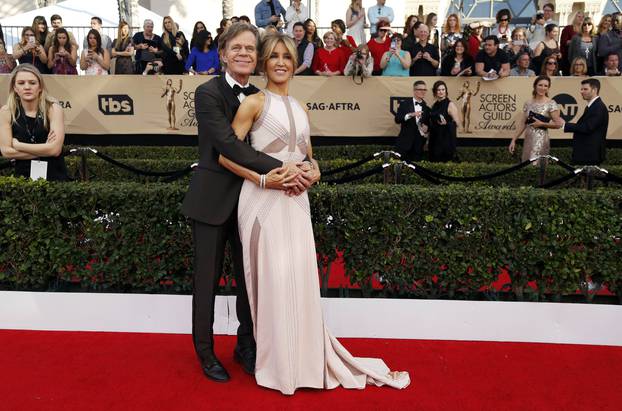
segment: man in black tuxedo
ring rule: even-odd
[[[198,124],[199,164],[193,175],[181,211],[192,220],[194,252],[193,327],[193,342],[204,373],[210,379],[221,382],[229,381],[229,375],[214,353],[213,329],[215,296],[222,271],[226,241],[230,241],[237,289],[236,313],[240,324],[237,333],[238,340],[234,353],[234,358],[249,373],[254,373],[256,348],[253,336],[253,328],[244,277],[242,251],[237,224],[237,203],[243,180],[218,164],[220,154],[241,165],[266,176],[266,188],[300,191],[310,187],[310,177],[315,170],[302,175],[295,164],[285,164],[263,153],[255,151],[252,147],[236,137],[231,125],[241,101],[247,96],[259,90],[249,83],[249,77],[254,72],[257,61],[258,35],[257,29],[244,23],[235,23],[219,40],[219,52],[221,61],[226,70],[225,74],[199,86],[195,93],[195,108]]]
[[[396,150],[402,155],[402,159],[408,161],[419,161],[423,159],[423,154],[429,123],[429,114],[430,110],[424,99],[427,91],[427,87],[424,81],[419,80],[414,83],[413,88],[413,99],[406,100],[401,103],[395,116],[395,122],[401,125],[400,133],[396,140]]]
[[[600,89],[600,84],[599,80],[592,78],[581,81],[581,93],[582,97],[588,104],[583,114],[579,119],[577,123],[565,123],[564,128],[564,132],[573,132],[573,140],[572,163],[579,165],[599,165],[605,160],[606,154],[606,140],[609,117],[608,109],[598,94]]]

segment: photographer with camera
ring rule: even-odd
[[[346,65],[344,73],[347,76],[352,76],[354,77],[359,76],[363,78],[372,76],[373,71],[374,61],[366,44],[361,44],[352,55],[351,54]]]

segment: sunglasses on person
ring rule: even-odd
[[[591,26],[594,24],[590,23],[583,23],[582,26]]]
[[[501,22],[505,22],[509,21],[509,18],[501,18],[500,20]]]
[[[556,65],[559,64],[555,61],[547,61],[546,64],[549,65]]]
[[[423,91],[427,92],[427,88],[415,88],[415,91]]]

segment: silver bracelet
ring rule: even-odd
[[[267,175],[264,174],[260,175],[259,186],[261,189],[265,189],[266,181],[266,176]]]

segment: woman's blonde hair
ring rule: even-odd
[[[178,31],[177,26],[175,22],[172,18],[171,16],[165,16],[163,19],[163,32],[162,39],[165,44],[170,48],[172,48],[175,44],[175,37]],[[172,32],[172,39],[169,39],[170,36],[169,36],[168,32],[165,27],[165,23],[167,19],[171,21],[172,25],[171,34]]]
[[[606,14],[602,16],[597,28],[597,34],[602,34],[606,32],[605,25],[606,20],[608,19],[612,20],[612,15],[610,14]],[[610,26],[609,29],[611,27],[611,23],[610,22]]]
[[[578,33],[582,33],[583,31],[583,24],[589,23],[592,24],[592,28],[589,32],[589,34],[593,36],[593,35],[597,34],[597,30],[593,23],[593,20],[589,17],[585,17],[582,24],[581,31]]]
[[[578,10],[571,14],[571,15],[569,19],[570,25],[572,25],[575,31],[576,32],[580,32],[581,28],[581,24],[577,24],[576,20],[579,13],[583,14],[583,15],[585,19],[585,12],[582,10]]]
[[[575,64],[579,62],[581,62],[582,63],[584,68],[583,73],[579,74],[582,75],[587,75],[588,71],[587,61],[584,57],[578,56],[580,57],[575,57],[572,61],[570,67],[570,76],[574,76],[578,74],[575,74]]]
[[[7,103],[7,107],[11,115],[11,119],[13,123],[16,123],[22,109],[22,106],[19,97],[15,91],[16,78],[19,73],[26,72],[33,74],[38,79],[40,90],[40,94],[38,97],[38,113],[43,118],[44,126],[47,130],[48,126],[48,114],[50,107],[57,101],[49,96],[40,72],[34,65],[26,63],[18,65],[12,72],[10,78],[9,93]]]
[[[261,71],[265,73],[267,63],[274,50],[279,43],[282,43],[286,48],[292,57],[293,69],[294,71],[298,66],[298,59],[297,48],[292,38],[283,33],[270,33],[263,38],[260,49],[260,54],[259,58]]]
[[[337,37],[335,33],[331,30],[327,31],[326,31],[322,37],[323,41],[324,40],[328,37],[326,36],[332,35],[336,42],[337,38]]]
[[[122,32],[124,27],[126,26],[129,28],[129,24],[124,20],[120,20],[117,31],[117,37],[114,47],[117,51],[122,51],[127,47],[127,43],[131,40],[131,31],[129,30],[127,36],[124,37]]]

